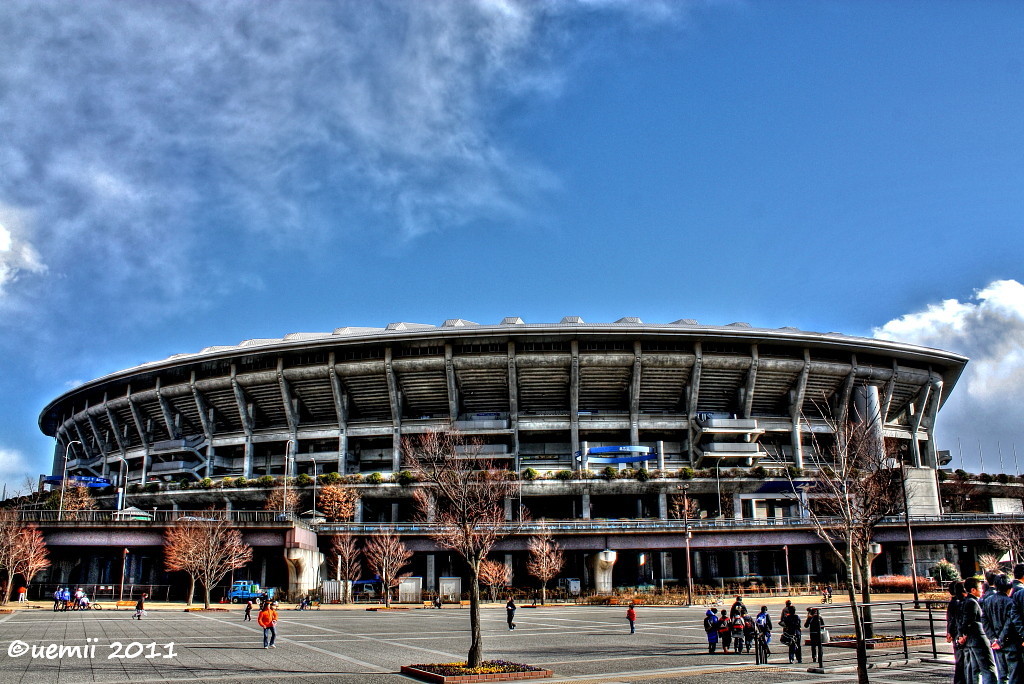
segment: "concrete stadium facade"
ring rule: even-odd
[[[329,333],[302,333],[208,348],[127,369],[81,385],[50,402],[39,418],[41,430],[56,439],[52,473],[76,476],[106,478],[119,485],[150,485],[129,498],[141,508],[190,509],[210,504],[240,510],[260,508],[260,495],[253,490],[200,491],[174,487],[181,480],[338,473],[344,475],[382,473],[383,484],[356,483],[362,497],[356,523],[385,525],[412,521],[411,489],[387,481],[401,469],[402,438],[452,426],[479,443],[483,455],[516,473],[533,468],[539,478],[524,482],[521,504],[536,518],[591,524],[599,534],[559,533],[572,553],[566,574],[583,577],[592,585],[678,581],[680,532],[668,530],[655,548],[629,529],[600,529],[601,521],[670,520],[670,504],[684,483],[706,519],[798,518],[799,508],[781,483],[751,472],[759,466],[810,468],[826,456],[833,425],[856,415],[877,415],[881,435],[897,444],[916,479],[930,484],[915,505],[920,512],[940,512],[934,471],[941,465],[933,434],[938,413],[968,361],[957,354],[899,343],[792,329],[758,329],[742,323],[711,327],[689,320],[651,325],[632,317],[601,325],[568,316],[555,324],[528,324],[515,317],[487,326],[455,318],[435,326],[397,322],[382,328],[341,328]],[[692,575],[703,580],[779,574],[779,547],[786,543],[779,527],[749,542],[763,560],[732,550],[694,551]],[[409,534],[425,589],[436,588],[440,576],[457,572],[457,564],[416,534]],[[630,465],[653,475],[640,481],[589,477],[617,452],[646,458]],[[802,539],[805,552],[793,562],[801,575],[821,575],[829,566],[811,539]],[[526,537],[513,535],[499,549],[514,567],[521,566]],[[617,548],[631,557],[615,571],[597,569],[600,554]],[[292,588],[311,582],[307,574],[290,578]],[[339,527],[321,526],[319,544]],[[517,519],[516,506],[508,502],[509,520]],[[685,483],[679,477],[683,468],[694,468]],[[318,563],[309,555],[306,570]]]

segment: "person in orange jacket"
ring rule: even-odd
[[[263,604],[257,618],[258,624],[263,628],[264,634],[263,641],[265,649],[270,648],[276,648],[275,644],[276,636],[276,627],[278,616],[276,611],[272,608],[268,602]]]

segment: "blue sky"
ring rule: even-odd
[[[632,315],[654,323],[683,318],[892,337],[966,353],[974,361],[941,417],[940,449],[963,444],[967,464],[1019,442],[1024,461],[1024,272],[1024,4],[1012,2],[514,2],[102,2],[7,1],[0,9],[0,250],[0,475],[12,484],[47,469],[53,446],[35,427],[41,406],[74,384],[141,362],[250,338],[405,320],[438,324],[455,316],[488,324],[512,314],[537,323],[576,314],[593,323]]]

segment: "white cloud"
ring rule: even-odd
[[[977,291],[966,301],[951,299],[927,306],[924,311],[909,313],[873,330],[875,337],[902,341],[949,350],[966,355],[970,360],[965,371],[939,416],[939,448],[951,449],[958,456],[957,437],[962,445],[965,459],[976,467],[980,466],[980,452],[984,453],[986,471],[998,472],[997,448],[1003,452],[1005,470],[1013,472],[1012,450],[1018,443],[1021,449],[1020,464],[1024,466],[1024,433],[1020,430],[1024,422],[1024,285],[1015,280],[998,280]]]
[[[573,18],[601,13],[652,23],[674,17],[673,3],[627,3],[611,0],[570,3],[517,0],[444,0],[402,3],[228,0],[216,2],[10,0],[0,4],[0,39],[6,58],[0,61],[0,201],[24,209],[33,228],[21,245],[46,245],[43,255],[53,274],[77,273],[92,288],[123,297],[128,284],[142,280],[154,296],[194,294],[213,231],[229,235],[236,245],[292,246],[369,221],[392,227],[388,238],[409,238],[478,219],[522,214],[533,196],[555,183],[545,170],[520,158],[503,141],[493,122],[494,102],[558,92],[573,39],[588,38]],[[10,281],[17,269],[32,271],[28,251],[19,265],[8,261],[0,276]]]
[[[46,271],[46,266],[42,263],[40,255],[32,244],[20,236],[21,230],[16,229],[21,227],[22,219],[18,213],[0,204],[0,297],[4,295],[5,287],[15,280],[21,273],[42,273]]]

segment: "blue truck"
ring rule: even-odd
[[[256,601],[265,597],[270,600],[274,600],[275,588],[261,588],[261,586],[248,580],[235,580],[229,590],[227,596],[231,603],[237,604],[249,601]]]

